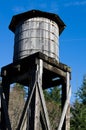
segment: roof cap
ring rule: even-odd
[[[60,18],[58,15],[51,13],[45,12],[38,10],[32,10],[16,15],[13,16],[11,21],[9,27],[10,30],[15,33],[16,26],[17,26],[19,22],[25,20],[36,17],[42,17],[50,19],[54,21],[55,23],[56,21],[56,23],[59,27],[59,31],[60,35],[61,33],[64,29],[66,25],[64,23]]]

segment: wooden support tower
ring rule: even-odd
[[[47,111],[44,97],[43,92],[44,89],[49,88],[53,86],[62,85],[62,113],[61,120],[58,127],[58,130],[69,130],[69,119],[68,119],[70,115],[69,110],[69,102],[68,97],[70,89],[70,85],[71,73],[70,67],[67,66],[67,65],[60,63],[59,63],[54,59],[49,57],[42,53],[38,52],[38,53],[33,54],[16,62],[10,64],[2,68],[1,72],[2,80],[2,92],[1,115],[2,113],[1,120],[1,130],[10,130],[12,129],[11,126],[8,113],[9,94],[10,84],[17,82],[29,87],[30,89],[30,93],[28,96],[25,106],[18,125],[17,130],[51,130],[51,128]],[[57,80],[52,80],[55,79]]]

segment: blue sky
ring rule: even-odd
[[[72,96],[71,101],[74,101],[74,94],[80,86],[81,86],[84,74],[86,74],[86,50],[86,7],[86,0],[70,0],[72,1],[66,0],[9,0],[9,2],[6,0],[4,0],[0,2],[0,68],[12,62],[13,54],[14,39],[14,35],[8,28],[9,25],[12,17],[13,15],[27,11],[33,9],[38,9],[44,11],[46,11],[58,14],[64,22],[66,25],[66,27],[60,37],[60,62],[66,64],[72,68],[72,78],[71,82],[72,90]]]

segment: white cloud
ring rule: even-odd
[[[79,1],[66,3],[64,4],[66,7],[73,6],[79,6],[86,5],[86,0],[84,1]]]

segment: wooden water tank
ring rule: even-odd
[[[65,25],[61,19],[57,15],[50,13],[48,13],[36,10],[32,10],[18,15],[13,16],[12,20],[9,27],[15,34],[14,43],[14,55],[13,60],[14,62],[18,60],[28,56],[37,52],[41,52],[52,58],[55,58],[59,63],[59,36],[63,29],[64,29]]]

